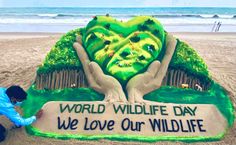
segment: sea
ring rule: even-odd
[[[103,7],[105,8],[85,7],[45,7],[35,8],[37,7],[30,8],[0,8],[0,32],[53,32],[64,33],[70,30],[80,27],[86,26],[89,21],[95,16],[100,15],[104,15],[108,14],[113,17],[119,20],[126,21],[136,16],[145,15],[152,16],[159,20],[163,25],[166,31],[173,32],[236,32],[236,8],[229,8],[207,7],[159,7],[137,8],[133,7],[121,8],[111,8]]]

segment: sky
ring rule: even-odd
[[[236,0],[0,0],[0,7],[177,7],[227,7],[236,7]]]

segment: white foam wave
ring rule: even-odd
[[[0,20],[0,24],[66,24],[64,25],[71,24],[81,24],[85,25],[93,18],[87,17],[83,17],[79,18],[66,18],[60,19],[54,18],[56,19],[42,18],[1,18]],[[215,21],[221,21],[223,25],[224,24],[231,24],[236,25],[236,19],[220,19],[222,18],[206,19],[202,20],[201,18],[158,18],[159,21],[164,24],[214,24]],[[118,20],[127,21],[131,18],[123,17],[116,17]]]
[[[219,15],[220,19],[221,18],[229,19],[234,18],[235,15]]]
[[[201,14],[200,16],[203,18],[218,18],[227,19],[231,19],[235,17],[236,15],[226,15],[212,14]]]
[[[42,17],[57,17],[59,15],[57,14],[37,14],[37,16]]]
[[[216,15],[203,14],[199,15],[204,18],[212,18]]]
[[[5,24],[72,24],[87,23],[91,20],[90,18],[84,19],[80,18],[82,19],[72,19],[74,18],[68,19],[27,19],[17,18],[19,19],[11,18],[8,18],[4,19],[0,19],[0,23]]]

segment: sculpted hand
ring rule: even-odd
[[[113,102],[127,102],[127,100],[122,88],[122,87],[118,81],[114,78],[112,76],[106,75],[105,75],[100,67],[96,62],[90,61],[87,54],[84,49],[81,45],[81,39],[79,36],[76,43],[75,41],[74,45],[73,45],[81,62],[87,79],[90,87],[99,92],[105,95],[105,97],[104,101]]]
[[[169,64],[174,53],[177,41],[176,40],[173,36],[168,34],[167,39],[166,52],[164,57],[161,63],[159,61],[155,61],[150,64],[146,72],[143,73],[135,76],[129,80],[129,81],[127,84],[126,89],[128,93],[128,99],[130,103],[136,103],[134,102],[141,103],[150,102],[143,99],[143,96],[148,93],[159,88],[160,88],[161,84],[163,79],[166,74]]]

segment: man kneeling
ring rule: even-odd
[[[29,118],[22,118],[19,113],[15,110],[14,106],[20,106],[22,102],[23,101],[27,99],[27,93],[19,86],[12,86],[8,88],[0,88],[0,115],[4,115],[5,116],[11,121],[15,124],[15,127],[20,128],[18,127],[29,125],[33,123],[37,119],[41,117],[43,112],[40,109],[36,114],[36,115]],[[0,142],[4,140],[5,138],[5,134],[6,130],[0,123]]]

